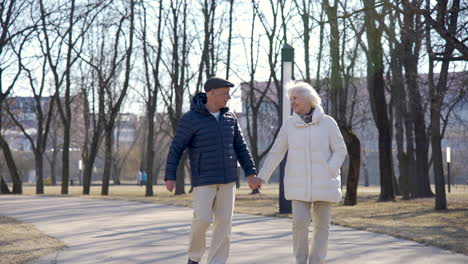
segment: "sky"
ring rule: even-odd
[[[232,111],[241,111],[242,107],[242,103],[240,97],[240,83],[249,79],[249,59],[246,55],[245,47],[249,45],[252,23],[252,10],[250,1],[237,1],[234,15],[235,19],[233,31],[232,62],[232,69],[230,81],[237,85],[232,90],[232,99],[229,105]],[[301,33],[302,28],[300,17],[294,16],[288,24],[288,44],[295,48],[295,58],[297,64],[295,70],[295,79],[301,79],[300,71],[305,67],[303,66],[304,55],[302,46]],[[258,20],[254,23],[255,33],[254,31],[255,38],[259,43],[255,50],[259,52],[259,57],[258,66],[255,79],[259,81],[267,81],[270,72],[267,59],[268,45],[263,26]],[[137,86],[133,88],[129,95],[123,110],[125,112],[143,113],[144,104],[139,93],[135,92],[136,89],[140,90],[143,88]],[[310,43],[311,61],[311,74],[315,76],[317,62],[318,36],[318,29],[313,30]],[[23,81],[18,83],[13,93],[18,96],[31,96],[29,88],[25,89],[20,87],[27,87],[29,84]],[[258,1],[262,10],[264,10],[265,17],[270,20],[270,7],[267,1]],[[456,71],[467,70],[467,62],[461,62],[456,64],[452,69]],[[325,59],[322,63],[322,76],[326,76],[328,57],[326,52],[323,57]],[[363,76],[365,73],[365,62],[356,68],[356,76]],[[420,69],[421,74],[427,72],[427,62],[422,59]],[[225,67],[221,64],[218,68],[218,76],[225,77]],[[217,12],[226,12],[227,3],[222,7],[218,7]],[[194,58],[192,63],[196,64],[191,68],[196,68],[200,58]],[[228,31],[226,29],[221,36],[221,38],[227,38]],[[348,46],[354,44],[352,39],[348,42]],[[185,110],[188,110],[189,103],[185,103]],[[8,83],[8,78],[5,78],[1,81]],[[31,55],[40,51],[30,51]],[[278,68],[278,76],[280,76],[280,68]],[[229,14],[224,14],[226,19]],[[163,108],[161,103],[160,111]],[[291,4],[292,0],[287,2]],[[328,45],[325,39],[325,45]]]

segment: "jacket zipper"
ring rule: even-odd
[[[225,155],[226,155],[225,152],[224,141],[223,132],[221,128],[221,126],[222,116],[220,112],[219,120],[215,120],[217,121],[218,130],[221,138],[222,151],[223,155],[222,159],[223,161],[223,170],[224,176],[223,174],[224,179],[224,183],[226,183],[226,172]]]

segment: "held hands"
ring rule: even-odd
[[[254,174],[247,177],[249,186],[250,190],[251,189],[261,188],[262,184],[262,180],[255,175]],[[166,189],[171,192],[172,192],[175,186],[176,182],[176,181],[171,180],[167,180],[166,182],[165,180]]]
[[[173,191],[174,187],[175,187],[176,181],[172,180],[167,180],[166,182],[165,180],[166,189],[171,192]]]
[[[250,189],[254,189],[261,188],[262,184],[262,180],[259,178],[254,174],[251,175],[247,177],[248,181],[248,184]]]

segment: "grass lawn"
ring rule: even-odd
[[[52,238],[42,233],[32,225],[19,222],[13,218],[2,216],[0,216],[0,264],[12,264],[29,263],[33,260],[41,256],[61,250],[65,245],[60,241],[54,238]]]
[[[358,204],[352,207],[339,205],[333,207],[333,222],[338,225],[356,228],[381,233],[447,249],[468,255],[468,186],[460,186],[453,188],[451,193],[447,194],[448,210],[442,212],[434,210],[434,198],[404,201],[400,199],[394,202],[376,202],[379,192],[379,187],[358,187]],[[71,186],[69,192],[70,196],[96,198],[119,199],[159,203],[191,207],[191,195],[187,194],[175,196],[165,190],[164,186],[154,186],[155,196],[151,197],[144,197],[145,188],[141,186],[127,185],[125,186],[110,186],[110,196],[106,197],[100,196],[100,186],[92,186],[90,196],[81,196],[82,188],[78,186]],[[260,194],[252,195],[244,183],[237,193],[235,211],[241,213],[283,217],[290,217],[290,215],[278,215],[278,184],[265,185]],[[60,195],[60,186],[45,186],[45,194],[50,195]],[[33,186],[24,186],[24,194],[34,195],[35,190]],[[185,190],[189,192],[189,186]]]

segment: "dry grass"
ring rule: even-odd
[[[0,216],[0,264],[13,264],[28,263],[41,256],[61,250],[65,245],[61,242],[42,233],[33,226],[33,225],[22,223],[10,217]]]
[[[449,210],[441,212],[434,210],[434,199],[418,199],[406,201],[398,199],[394,202],[376,202],[379,192],[379,187],[363,187],[359,186],[358,205],[352,207],[339,205],[333,207],[333,222],[339,225],[382,233],[447,249],[468,255],[468,195],[468,186],[459,186],[452,189],[452,193],[447,195]],[[191,194],[175,196],[165,190],[163,186],[154,186],[155,197],[144,197],[145,187],[134,186],[111,186],[109,197],[100,196],[100,187],[92,187],[90,196],[81,196],[82,187],[72,186],[69,192],[71,196],[95,198],[116,199],[161,203],[191,207]],[[263,187],[261,194],[251,195],[245,184],[237,192],[235,211],[239,213],[273,216],[290,217],[290,215],[278,215],[278,185],[272,184]],[[60,187],[46,186],[46,195],[60,195]],[[24,193],[34,195],[34,187],[24,187]]]
[[[344,206],[336,206],[333,213],[335,223],[340,225],[387,234],[397,237],[413,240],[422,243],[448,249],[452,251],[468,255],[468,208],[468,193],[459,193],[449,194],[447,198],[449,209],[446,211],[434,211],[434,198],[418,199],[406,201],[402,200],[398,200],[394,202],[376,202],[379,193],[369,193],[366,195],[360,195],[357,205],[352,207]]]

